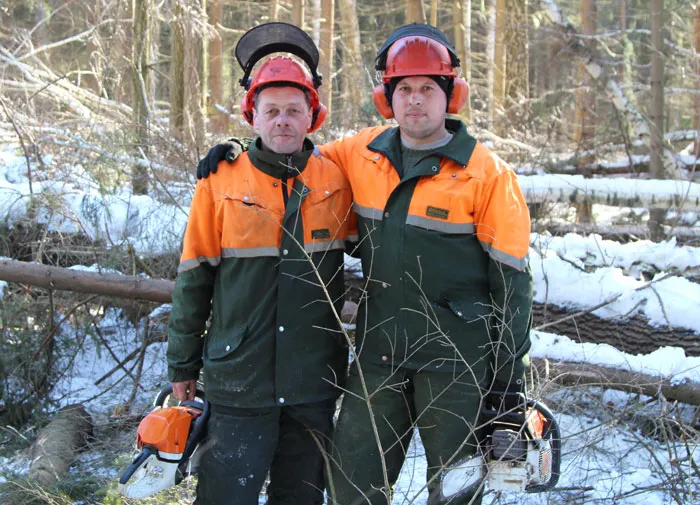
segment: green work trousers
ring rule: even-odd
[[[389,494],[400,473],[414,429],[418,428],[427,459],[428,505],[461,505],[481,503],[481,482],[466,489],[453,490],[442,486],[442,480],[448,470],[459,466],[476,453],[478,436],[477,431],[481,397],[477,382],[482,381],[470,373],[419,371],[369,363],[361,366],[370,399],[369,408],[362,386],[362,382],[356,366],[352,366],[339,417],[333,437],[331,470],[332,490],[329,485],[329,503],[336,505],[389,505]],[[374,421],[381,445],[380,452],[370,415]]]
[[[261,490],[269,473],[270,481],[267,487],[267,505],[321,505],[324,498],[324,450],[331,436],[335,399],[329,399],[319,402],[272,408],[235,408],[213,405],[207,427],[207,437],[202,446],[203,452],[200,466],[195,505],[258,505]]]

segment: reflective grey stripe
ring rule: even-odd
[[[329,250],[338,249],[344,249],[344,240],[340,239],[336,239],[328,241],[320,242],[308,243],[304,245],[304,250],[308,253],[324,252]]]
[[[434,230],[450,234],[472,234],[476,231],[473,223],[453,223],[412,215],[408,215],[405,223],[411,225],[427,229]]]
[[[353,235],[349,235],[347,239],[348,242],[358,242],[359,240],[359,235],[355,234]]]
[[[496,261],[503,263],[516,269],[516,270],[523,271],[527,266],[529,261],[527,255],[523,258],[518,258],[493,248],[492,245],[486,242],[480,241],[483,249]]]
[[[313,154],[318,157],[322,156],[320,151],[318,147],[319,146],[314,145]]]
[[[258,247],[254,248],[222,248],[222,258],[242,258],[265,257],[279,257],[279,248],[275,247]]]
[[[382,220],[383,216],[383,212],[381,209],[377,209],[369,207],[365,207],[360,205],[355,202],[354,205],[354,209],[357,215],[361,216],[365,218],[377,220]]]
[[[202,263],[209,263],[210,265],[215,267],[218,266],[221,260],[221,257],[202,257],[186,260],[180,263],[178,267],[178,273],[193,269],[197,267]]]

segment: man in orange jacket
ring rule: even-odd
[[[190,211],[171,311],[167,357],[174,394],[180,401],[193,398],[201,369],[211,412],[197,486],[197,505],[255,505],[269,471],[268,505],[320,505],[323,501],[323,447],[330,438],[335,402],[346,373],[348,350],[336,319],[343,305],[343,257],[345,243],[356,235],[349,184],[339,168],[329,159],[321,156],[306,135],[320,126],[325,112],[311,77],[302,64],[286,56],[275,56],[265,61],[252,76],[242,108],[243,114],[260,135],[249,151],[208,178],[198,181]]]
[[[360,237],[357,253],[361,258],[366,285],[357,316],[355,355],[334,436],[332,476],[336,505],[389,504],[414,428],[418,428],[426,452],[429,505],[480,503],[483,482],[477,449],[480,438],[479,412],[484,402],[495,403],[524,390],[525,371],[528,365],[532,280],[527,260],[530,226],[528,210],[512,168],[467,132],[464,124],[445,115],[458,112],[467,100],[468,84],[457,76],[458,57],[444,34],[432,26],[413,24],[396,29],[378,52],[376,69],[383,72],[382,84],[374,90],[373,101],[384,118],[395,117],[399,125],[367,128],[352,136],[320,147],[320,151],[342,169],[351,184]],[[233,145],[225,144],[215,147],[197,169],[203,177]],[[461,486],[443,483],[447,469],[462,469]]]

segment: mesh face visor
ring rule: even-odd
[[[249,78],[254,65],[261,59],[270,54],[279,52],[292,54],[303,60],[311,71],[314,87],[319,88],[322,78],[317,72],[319,53],[313,41],[306,32],[292,24],[277,22],[264,24],[251,29],[240,38],[235,49],[235,57],[245,73],[240,82],[247,90],[250,84]]]

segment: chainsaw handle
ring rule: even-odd
[[[153,406],[157,408],[162,408],[167,397],[171,396],[173,392],[172,384],[169,384],[163,388],[157,396],[154,401]],[[203,402],[186,402],[181,403],[182,405],[195,407],[196,408],[203,409],[199,404],[206,403],[206,396],[204,391],[197,388],[195,392],[195,398],[201,398]],[[188,403],[191,405],[185,405]],[[191,403],[195,403],[193,405]]]
[[[126,484],[131,477],[140,467],[144,461],[157,452],[155,449],[149,446],[145,446],[139,454],[133,461],[124,471],[120,477],[119,483],[123,485]]]
[[[552,464],[551,477],[546,484],[530,486],[525,490],[532,493],[546,491],[555,487],[559,480],[561,464],[561,435],[558,424],[551,410],[544,404],[532,399],[528,399],[528,407],[534,408],[540,412],[547,421],[547,426],[543,434],[543,438],[547,438],[550,442],[552,447]]]

